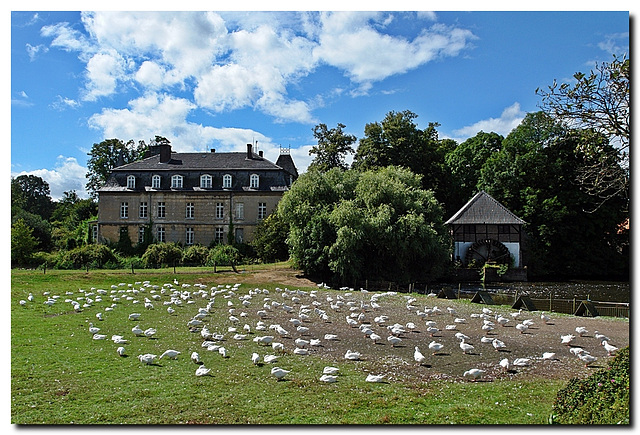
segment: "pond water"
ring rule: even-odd
[[[528,282],[506,283],[491,283],[487,284],[483,287],[481,283],[475,283],[461,284],[459,289],[463,292],[475,292],[479,290],[485,290],[491,292],[522,295],[534,298],[549,298],[550,294],[553,299],[570,299],[587,300],[606,302],[630,302],[630,282],[625,282],[573,281],[575,282]]]

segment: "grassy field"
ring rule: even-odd
[[[172,269],[141,271],[46,271],[12,270],[11,278],[11,423],[16,424],[428,424],[547,424],[556,392],[566,383],[566,379],[542,379],[534,377],[509,378],[486,382],[469,382],[456,378],[432,379],[428,381],[373,383],[365,382],[366,362],[329,359],[319,353],[302,356],[286,353],[274,364],[251,364],[250,357],[253,352],[268,352],[250,339],[260,333],[252,331],[245,340],[234,341],[228,331],[229,302],[241,307],[238,295],[245,295],[253,288],[268,289],[274,296],[284,286],[276,282],[252,282],[253,269],[237,274],[178,268],[175,275]],[[212,331],[225,333],[228,358],[202,348],[200,333],[188,331],[187,323],[209,300],[197,295],[195,287],[181,288],[180,284],[203,284],[208,287],[233,284],[239,280],[244,281],[233,298],[218,294],[212,312],[205,321]],[[174,315],[169,315],[162,301],[169,301],[169,291],[161,292],[163,284],[172,282],[179,280],[176,290],[192,292],[192,302],[176,306]],[[155,365],[143,365],[136,356],[143,353],[161,354],[167,348],[181,351],[177,360],[161,360]],[[317,380],[326,364],[340,368],[339,382],[327,384]],[[210,376],[195,377],[196,365],[188,359],[192,351],[198,351],[206,367],[211,369]],[[137,324],[158,329],[155,338],[135,337],[130,329]],[[126,357],[120,357],[115,351],[118,346],[109,339],[115,333],[127,338]],[[91,305],[76,313],[67,299],[93,298]],[[272,365],[277,365],[292,371],[284,380],[278,381],[269,373]],[[107,340],[94,340],[88,330],[89,322],[101,328]],[[44,305],[44,300],[55,295],[59,297],[53,306]],[[134,311],[143,314],[138,322],[127,319]],[[154,302],[154,309],[144,309],[144,297]],[[322,289],[323,294],[335,296],[343,292]],[[141,286],[147,280],[159,289]],[[262,299],[254,298],[252,304],[262,306]],[[100,301],[97,289],[107,290]],[[257,319],[247,317],[246,322],[254,325]],[[104,315],[103,322],[96,319],[98,311]],[[319,289],[310,287],[299,289],[309,291]],[[31,292],[34,302],[26,301]],[[285,269],[286,265],[269,267]]]

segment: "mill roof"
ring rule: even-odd
[[[511,224],[520,225],[525,224],[525,222],[484,191],[480,191],[472,198],[456,213],[445,223],[450,225],[457,224]]]

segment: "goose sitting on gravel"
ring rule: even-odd
[[[543,352],[542,359],[545,360],[551,360],[555,359],[556,353],[552,352],[545,352],[544,354]]]
[[[465,377],[470,377],[472,381],[475,381],[481,378],[486,372],[485,370],[477,369],[476,368],[465,371],[463,375]]]
[[[324,337],[325,340],[338,340],[338,336],[335,334],[325,334]]]
[[[358,360],[362,357],[361,353],[357,352],[358,351],[347,350],[344,356],[345,359],[352,360]]]
[[[524,366],[528,366],[530,362],[530,359],[528,358],[516,358],[513,362],[512,364],[515,366],[523,367]]]

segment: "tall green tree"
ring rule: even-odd
[[[110,174],[112,169],[123,164],[127,164],[143,158],[148,148],[144,141],[140,141],[137,145],[132,139],[126,143],[119,139],[108,139],[98,143],[94,143],[91,150],[88,154],[89,158],[87,165],[88,170],[86,176],[88,180],[85,188],[92,198],[97,198],[97,191],[106,181]]]
[[[12,265],[28,265],[32,257],[37,245],[37,239],[32,235],[33,231],[21,218],[11,225],[11,259]]]
[[[574,73],[574,83],[559,83],[555,80],[547,89],[537,88],[536,93],[542,97],[541,109],[558,120],[574,127],[591,129],[607,138],[614,147],[601,146],[590,143],[583,144],[583,152],[591,154],[592,163],[581,168],[577,179],[588,192],[600,199],[599,204],[605,203],[608,199],[615,198],[622,194],[628,197],[629,187],[630,105],[630,59],[625,56],[614,56],[613,61],[600,63],[587,74],[580,72]]]
[[[577,180],[577,175],[583,166],[590,164],[590,156],[582,153],[584,142],[591,142],[597,147],[608,147],[606,138],[592,130],[572,129],[541,112],[529,113],[519,126],[506,137],[499,152],[493,154],[482,167],[479,188],[488,192],[526,222],[525,229],[528,235],[527,248],[527,262],[532,276],[559,279],[563,278],[590,277],[594,278],[623,273],[628,264],[621,252],[617,239],[617,228],[624,218],[624,198],[611,199],[610,206],[592,211],[598,199],[586,193]]]
[[[431,192],[422,189],[420,177],[407,169],[395,167],[386,167],[369,171],[342,171],[334,169],[325,173],[314,172],[303,174],[280,202],[279,211],[291,226],[288,241],[293,260],[307,273],[319,275],[326,279],[349,284],[358,279],[382,279],[400,282],[424,281],[441,276],[448,258],[448,243],[447,232],[442,223],[442,209]]]
[[[357,139],[355,135],[346,134],[343,130],[347,126],[339,122],[335,128],[329,129],[325,124],[321,123],[314,127],[313,132],[314,136],[317,140],[318,144],[309,151],[309,154],[315,156],[309,166],[309,170],[317,170],[325,172],[333,168],[337,168],[345,170],[349,167],[345,159],[347,155],[354,152],[353,145]]]
[[[12,207],[18,207],[30,213],[36,214],[46,220],[50,218],[54,208],[54,204],[50,195],[50,190],[49,185],[45,180],[40,177],[32,175],[21,175],[11,179]]]
[[[287,260],[289,257],[288,247],[286,241],[289,234],[289,225],[281,218],[277,209],[258,224],[253,233],[253,237],[251,244],[255,251],[259,259],[266,263],[282,260]]]
[[[448,197],[445,203],[447,216],[451,216],[479,191],[477,186],[480,178],[481,169],[487,160],[502,147],[503,136],[496,133],[486,133],[481,131],[473,137],[454,147],[445,157],[445,164],[448,171],[451,175],[451,184],[448,190]]]

